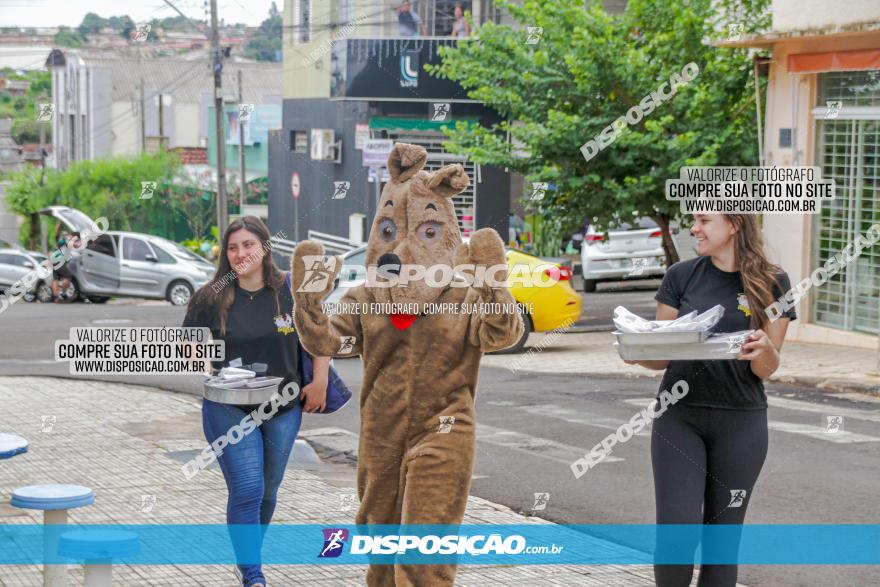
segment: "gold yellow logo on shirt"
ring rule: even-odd
[[[747,297],[744,293],[738,293],[737,300],[738,304],[737,309],[743,312],[748,318],[751,314]]]
[[[287,335],[295,332],[295,328],[293,324],[293,319],[291,314],[284,314],[275,316],[274,321],[277,328],[277,332]]]

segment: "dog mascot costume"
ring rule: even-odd
[[[332,259],[320,291],[308,291],[307,272],[325,253],[322,245],[307,240],[297,246],[292,261],[292,287],[295,298],[295,323],[302,345],[315,356],[362,357],[364,371],[360,397],[361,421],[358,467],[358,494],[361,501],[356,524],[460,524],[465,511],[475,452],[475,393],[481,354],[511,346],[524,332],[519,312],[509,310],[516,303],[507,289],[480,284],[452,287],[411,280],[393,287],[369,287],[370,283],[349,290],[339,303],[368,308],[370,304],[504,304],[509,311],[491,314],[449,312],[424,314],[335,313],[328,318],[321,306],[342,266],[340,258]],[[452,199],[470,184],[461,164],[448,165],[430,174],[422,170],[428,153],[420,146],[397,142],[387,162],[391,180],[384,186],[370,234],[365,261],[365,267],[398,267],[403,274],[409,266],[457,265],[503,266],[493,277],[503,283],[507,278],[504,244],[494,229],[476,230],[467,244],[462,242]],[[397,565],[371,565],[367,574],[367,585],[433,587],[453,585],[456,565]]]

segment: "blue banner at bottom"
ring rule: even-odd
[[[134,565],[240,564],[436,564],[525,565],[529,564],[602,565],[691,564],[842,565],[880,565],[880,525],[560,525],[535,523],[516,525],[363,525],[230,525],[9,525],[0,527],[0,565],[63,564],[103,561]]]

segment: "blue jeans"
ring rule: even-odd
[[[271,520],[275,509],[278,489],[282,481],[290,454],[301,424],[302,410],[300,401],[295,401],[295,406],[288,410],[277,413],[235,444],[227,444],[218,460],[228,488],[227,525],[249,525],[234,533],[233,544],[239,562],[245,559],[249,563],[256,557],[256,564],[239,564],[246,586],[260,580],[265,583],[259,558],[259,547],[254,556],[254,546],[261,547],[263,535]],[[206,399],[203,403],[202,414],[205,437],[210,444],[237,424],[252,410],[241,407],[213,402]]]

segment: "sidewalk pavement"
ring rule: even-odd
[[[5,430],[28,438],[30,450],[4,462],[0,470],[0,524],[42,524],[41,512],[17,509],[9,506],[10,493],[17,487],[42,483],[70,483],[91,487],[97,497],[93,505],[70,511],[71,523],[108,524],[221,524],[225,522],[226,488],[216,463],[187,481],[181,472],[181,464],[206,445],[201,429],[200,402],[197,398],[151,388],[102,382],[34,377],[0,377],[0,412]],[[456,585],[481,587],[518,585],[545,586],[648,587],[654,583],[650,566],[578,566],[564,565],[490,566],[461,565]],[[355,490],[298,467],[297,456],[304,456],[303,463],[316,462],[317,456],[306,444],[300,444],[279,492],[278,504],[273,523],[298,524],[353,524],[356,505],[344,512],[342,496],[353,494]],[[230,566],[119,566],[114,569],[115,585],[126,587],[169,585],[234,586],[236,582]],[[366,566],[265,566],[269,585],[280,586],[299,584],[332,587],[364,585]],[[469,499],[464,524],[551,524],[538,518],[523,516],[503,506],[473,496]],[[0,587],[36,587],[43,584],[38,566],[0,566]],[[68,569],[72,587],[83,585],[83,568],[73,564]]]
[[[611,332],[586,332],[560,333],[549,332],[532,334],[526,351],[520,354],[484,356],[480,365],[528,372],[569,373],[597,376],[658,377],[663,373],[624,363],[613,346],[615,339]],[[871,349],[785,341],[780,368],[769,379],[774,382],[814,387],[836,393],[857,392],[880,396],[880,378],[877,374],[878,351]]]

